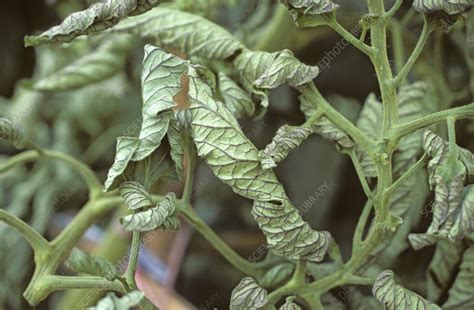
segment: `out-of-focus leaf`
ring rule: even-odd
[[[275,136],[270,144],[266,146],[265,150],[260,151],[259,155],[261,158],[262,169],[270,169],[276,167],[279,162],[286,158],[290,151],[294,149],[300,145],[312,132],[311,128],[302,126],[291,126],[285,125],[278,130]]]
[[[159,228],[167,230],[177,230],[179,227],[179,221],[173,217],[176,209],[175,204],[175,196],[172,192],[165,196],[165,199],[159,202],[156,207],[150,208],[150,209],[125,216],[120,220],[126,230],[141,231],[141,232],[153,230]]]
[[[138,182],[134,181],[128,181],[126,182],[122,182],[119,186],[120,193],[124,200],[127,206],[131,210],[136,210],[152,206],[152,198],[146,190],[143,185]]]
[[[471,8],[474,4],[474,0],[414,0],[413,6],[417,11],[425,13],[429,13],[439,11],[443,11],[448,14],[452,15],[461,13]]]
[[[0,139],[5,140],[10,142],[17,148],[24,148],[26,140],[25,138],[25,134],[22,128],[18,124],[11,120],[6,118],[0,118]]]
[[[159,7],[139,16],[129,18],[115,26],[111,31],[130,33],[145,40],[150,41],[156,45],[179,51],[189,55],[201,56],[207,59],[227,59],[239,50],[243,48],[242,44],[236,39],[226,30],[206,19],[199,16],[176,10],[163,8]]]
[[[77,248],[73,248],[70,255],[68,259],[65,263],[67,267],[76,272],[81,273],[85,273],[91,275],[100,276],[105,278],[111,281],[118,277],[117,271],[114,265],[110,262],[100,257],[92,256],[84,252]]]
[[[174,162],[175,166],[176,173],[179,180],[182,180],[184,172],[184,145],[185,141],[182,133],[180,129],[177,121],[172,120],[168,129],[167,135],[169,144],[171,148],[170,150],[170,154]]]
[[[474,246],[471,244],[465,251],[462,257],[462,262],[459,268],[459,271],[453,284],[449,292],[449,296],[447,301],[443,305],[443,309],[472,309],[474,306],[474,271],[473,273],[474,265]]]
[[[231,295],[230,308],[231,310],[250,309],[257,309],[265,305],[268,300],[267,291],[263,288],[259,286],[253,278],[249,277],[244,277],[239,283],[233,290]]]
[[[465,247],[459,242],[453,242],[449,240],[442,240],[436,243],[436,249],[427,271],[427,299],[438,302],[443,295],[443,294],[447,292],[456,275],[457,269],[462,259],[462,257]]]
[[[219,90],[227,109],[228,109],[238,118],[245,116],[250,116],[254,114],[255,110],[255,106],[253,102],[248,93],[244,90],[234,81],[224,74],[225,73],[220,72],[218,77],[219,79]]]
[[[113,293],[109,293],[97,303],[97,305],[87,309],[94,310],[127,310],[133,307],[138,305],[143,298],[144,294],[138,291],[133,291],[119,298]]]
[[[131,37],[124,35],[119,35],[109,39],[100,45],[97,49],[49,76],[40,80],[28,82],[27,86],[40,91],[63,91],[78,88],[90,84],[95,83],[110,77],[122,70],[125,64],[126,57],[131,46]]]
[[[252,213],[260,228],[266,236],[269,247],[275,254],[294,260],[305,259],[312,261],[318,261],[322,260],[326,252],[330,237],[328,232],[321,232],[315,231],[305,222],[286,196],[284,189],[271,170],[262,170],[258,151],[243,133],[235,117],[219,102],[214,100],[211,89],[200,78],[194,69],[190,67],[189,76],[189,97],[191,101],[188,118],[189,119],[192,136],[197,148],[198,154],[204,158],[217,177],[230,186],[237,193],[254,201]]]
[[[426,300],[417,294],[400,286],[395,283],[393,271],[387,270],[378,275],[373,287],[373,295],[381,302],[382,302],[387,310],[405,309],[418,310],[437,310],[442,308],[431,302]]]
[[[295,297],[293,296],[289,296],[291,297],[287,297],[284,304],[278,309],[281,310],[300,310],[302,309],[299,305],[294,302]]]
[[[153,7],[164,1],[160,0],[106,0],[95,4],[83,11],[76,12],[68,16],[61,24],[50,29],[37,36],[25,36],[25,45],[30,46],[62,42],[69,42],[81,35],[85,35],[101,31],[111,27],[116,24],[121,20],[129,16],[140,14],[151,9]]]

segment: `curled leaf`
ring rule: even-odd
[[[429,13],[439,11],[443,11],[450,15],[459,14],[469,9],[474,5],[474,1],[470,0],[414,0],[413,7],[418,11],[424,13]]]
[[[462,256],[462,261],[455,279],[453,285],[449,291],[448,298],[444,304],[443,303],[443,308],[448,309],[472,309],[474,306],[474,275],[473,271],[474,265],[474,246],[471,244],[464,252]]]
[[[300,10],[304,14],[313,15],[317,15],[327,13],[334,11],[339,8],[339,5],[331,0],[283,0],[283,3],[289,7]]]
[[[299,305],[294,302],[295,298],[295,296],[289,296],[291,297],[287,297],[284,304],[278,309],[281,310],[300,310],[302,309]]]
[[[6,118],[0,117],[0,139],[8,141],[13,143],[16,148],[22,148],[26,145],[26,140],[24,130],[15,122],[11,120]]]
[[[293,263],[287,262],[276,265],[268,270],[260,281],[261,285],[265,287],[274,287],[280,284],[285,280],[291,276],[294,270],[295,266]]]
[[[138,147],[140,143],[139,139],[128,137],[117,137],[117,142],[115,160],[112,166],[109,170],[105,184],[105,191],[112,187],[116,183],[115,180],[118,177],[124,172],[127,167],[128,162],[130,161],[135,151]]]
[[[144,294],[138,291],[133,291],[119,298],[113,293],[109,293],[97,303],[97,305],[87,309],[92,310],[127,310],[132,308],[138,305],[143,298]]]
[[[65,263],[68,268],[76,272],[81,273],[103,277],[111,281],[117,278],[118,274],[116,269],[114,265],[110,262],[100,257],[92,256],[84,252],[77,248],[73,248],[70,255],[68,259]]]
[[[134,181],[128,181],[126,182],[122,182],[119,187],[120,193],[129,209],[132,210],[136,210],[152,206],[152,198],[146,190],[143,185],[138,182]]]
[[[167,135],[169,144],[171,148],[170,150],[170,154],[175,164],[175,168],[178,179],[180,180],[183,178],[184,170],[184,139],[183,134],[180,129],[177,120],[172,120],[168,129]]]
[[[174,216],[176,208],[175,207],[175,196],[172,192],[165,196],[165,199],[159,202],[156,207],[150,208],[150,209],[125,216],[120,220],[125,229],[131,231],[139,231],[141,232],[153,230],[158,228],[175,230],[179,228],[178,220],[171,220]]]
[[[228,31],[206,19],[196,15],[176,10],[159,7],[142,15],[130,18],[122,22],[112,29],[112,31],[129,33],[160,46],[179,51],[189,55],[205,57],[207,59],[227,59],[239,50],[243,48],[242,44],[231,35]]]
[[[259,286],[253,278],[249,277],[244,277],[239,283],[233,290],[231,295],[230,308],[231,310],[250,309],[257,309],[264,306],[268,300],[267,291],[263,288]]]
[[[329,243],[329,233],[315,231],[305,222],[286,196],[284,189],[271,170],[265,170],[261,168],[260,159],[256,148],[243,133],[234,115],[220,102],[214,100],[210,87],[204,83],[194,69],[190,67],[189,76],[189,96],[191,103],[188,114],[192,136],[199,155],[204,158],[217,177],[232,188],[235,192],[247,198],[254,200],[254,206],[252,212],[260,228],[266,236],[269,247],[275,254],[296,260],[302,258],[313,261],[319,261],[323,259]]]
[[[36,90],[43,91],[63,91],[78,88],[90,84],[95,83],[110,77],[122,70],[125,64],[126,57],[131,46],[131,38],[127,36],[115,36],[101,44],[97,49],[49,76],[41,80],[29,82],[28,86]]]
[[[307,127],[299,126],[291,126],[285,125],[278,130],[275,136],[270,144],[266,146],[265,150],[260,151],[259,156],[261,157],[262,169],[270,169],[276,167],[279,162],[286,158],[289,152],[294,149],[306,139],[312,132],[311,128]]]
[[[255,110],[255,106],[253,102],[248,93],[244,90],[235,82],[223,73],[221,71],[218,76],[219,80],[219,91],[226,106],[234,115],[238,118],[245,116],[250,116],[254,114]]]
[[[36,36],[25,36],[25,46],[32,46],[44,44],[48,44],[62,42],[70,42],[77,37],[81,35],[85,35],[101,31],[111,27],[116,24],[121,20],[129,16],[140,14],[159,4],[163,0],[106,0],[95,4],[83,11],[76,12],[68,16],[61,24],[50,29]]]
[[[395,283],[393,271],[387,270],[378,275],[372,290],[374,296],[384,305],[387,310],[405,309],[418,310],[437,310],[442,308],[431,302],[426,300],[417,294],[400,286]]]

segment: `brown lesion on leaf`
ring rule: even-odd
[[[176,105],[173,109],[174,111],[179,110],[185,110],[189,108],[190,106],[190,101],[188,97],[189,87],[189,79],[188,75],[185,71],[180,78],[181,86],[181,90],[173,97],[173,101],[174,101]]]

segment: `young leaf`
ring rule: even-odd
[[[115,180],[118,177],[124,172],[127,167],[128,162],[130,161],[135,151],[138,147],[140,143],[139,139],[127,137],[118,137],[117,140],[117,145],[116,150],[115,161],[112,166],[109,170],[105,184],[105,190],[109,190],[116,183]]]
[[[424,13],[429,13],[439,11],[443,11],[448,14],[452,15],[461,13],[471,8],[474,4],[474,0],[414,0],[413,7],[418,11]]]
[[[146,190],[143,185],[138,182],[134,181],[128,181],[126,182],[122,182],[119,186],[120,193],[124,200],[127,206],[131,210],[136,210],[152,206],[152,198]]]
[[[101,31],[111,27],[116,24],[121,20],[129,16],[140,14],[159,4],[163,0],[123,0],[119,1],[113,0],[106,0],[95,4],[83,11],[76,12],[68,16],[61,24],[50,29],[37,36],[25,36],[25,46],[32,46],[44,44],[48,44],[62,42],[70,42],[80,35],[85,35]]]
[[[29,82],[28,86],[36,90],[43,91],[63,91],[82,87],[86,85],[95,83],[110,77],[122,70],[125,64],[126,57],[131,46],[131,37],[122,35],[119,35],[105,41],[95,50],[51,75],[41,80]]]
[[[73,248],[70,255],[68,259],[65,263],[68,268],[76,272],[81,273],[103,277],[111,281],[117,278],[118,274],[116,269],[114,265],[110,262],[100,257],[92,256],[84,252],[77,248]]]
[[[194,69],[190,67],[189,74],[189,96],[191,103],[188,116],[192,135],[199,155],[204,158],[217,177],[232,188],[235,192],[247,198],[254,200],[254,206],[252,212],[260,228],[266,236],[269,247],[275,254],[296,260],[303,258],[314,261],[322,260],[326,252],[329,241],[329,233],[313,231],[308,224],[303,221],[300,215],[286,196],[284,189],[271,170],[262,170],[257,149],[242,132],[236,119],[220,102],[214,100],[210,87],[205,84]]]
[[[453,284],[449,292],[449,296],[447,300],[443,305],[443,308],[448,309],[472,309],[474,306],[474,275],[473,271],[474,265],[474,247],[471,243],[471,246],[466,249],[462,257],[462,262],[459,268],[459,271]]]
[[[156,207],[151,208],[145,211],[141,211],[136,213],[125,216],[120,220],[126,230],[143,232],[153,230],[158,228],[172,230],[177,230],[179,227],[179,221],[173,219],[175,212],[175,196],[172,192],[165,196],[165,199],[159,202]]]
[[[219,91],[225,104],[227,109],[228,109],[238,118],[245,116],[252,116],[255,112],[255,106],[253,102],[248,93],[244,90],[235,82],[223,73],[221,71],[218,76],[219,82]]]
[[[278,309],[281,310],[300,310],[302,309],[299,305],[294,302],[295,296],[289,296],[291,297],[287,297],[285,303]]]
[[[5,140],[11,142],[17,148],[23,148],[25,145],[25,134],[22,128],[18,124],[11,120],[6,118],[0,117],[0,140]]]
[[[290,151],[294,149],[300,145],[312,132],[311,128],[307,127],[299,126],[290,126],[286,125],[277,130],[276,134],[271,143],[267,145],[265,149],[259,152],[259,155],[261,159],[262,169],[270,169],[276,167],[279,162],[286,158]]]
[[[387,270],[378,275],[372,290],[374,296],[384,305],[387,310],[405,309],[416,310],[437,310],[441,308],[435,304],[422,298],[422,297],[411,291],[406,289],[401,286],[396,284],[394,280],[394,274],[392,270]]]
[[[231,295],[230,308],[231,310],[250,309],[257,309],[264,306],[268,302],[267,292],[264,288],[260,287],[253,278],[249,277],[244,277],[239,283],[233,290]]]
[[[92,310],[127,310],[132,308],[138,305],[143,298],[144,294],[138,291],[133,291],[119,298],[113,293],[109,293],[97,303],[97,305],[87,309]]]
[[[130,33],[145,40],[153,42],[156,45],[179,51],[189,55],[199,56],[209,59],[227,59],[239,50],[243,48],[242,44],[237,40],[226,30],[206,19],[196,15],[171,9],[165,9],[160,7],[142,15],[130,18],[122,22],[113,28],[112,31]]]

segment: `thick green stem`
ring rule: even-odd
[[[369,56],[373,55],[375,51],[374,48],[371,47],[366,44],[361,40],[348,31],[337,21],[335,13],[330,15],[328,19],[328,25],[335,31],[339,34],[346,40],[365,54]]]
[[[367,201],[360,216],[354,233],[352,245],[353,251],[357,248],[362,241],[363,240],[363,236],[365,229],[366,228],[368,219],[372,210],[373,205],[372,201],[368,200]]]
[[[132,242],[130,252],[129,259],[126,271],[124,276],[127,284],[130,289],[136,289],[135,274],[137,266],[141,243],[140,242],[140,232],[138,231],[133,231],[132,238]]]

